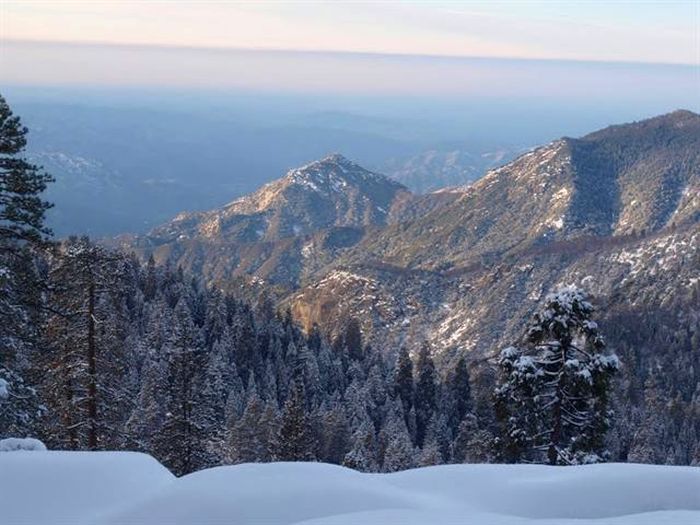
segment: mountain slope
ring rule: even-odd
[[[327,266],[287,301],[303,322],[340,326],[348,317],[358,317],[377,347],[417,346],[424,339],[451,354],[474,350],[479,355],[487,355],[516,337],[539,299],[558,284],[577,283],[594,292],[599,301],[611,305],[613,317],[630,300],[642,320],[648,308],[663,308],[673,297],[684,310],[692,307],[700,277],[700,116],[683,110],[638,123],[612,127],[577,139],[562,139],[524,155],[462,190],[456,199],[435,210],[389,226],[365,238]]]
[[[700,116],[686,111],[680,111],[638,123],[612,127],[579,139],[564,138],[526,154],[506,165],[490,172],[476,183],[463,189],[463,196],[452,204],[410,222],[394,225],[356,248],[360,260],[365,252],[400,266],[431,268],[468,264],[480,259],[497,257],[533,246],[585,236],[613,236],[655,231],[672,225],[677,226],[697,221],[700,189]]]
[[[381,175],[370,172],[340,155],[335,154],[288,172],[284,177],[266,185],[253,194],[240,198],[221,208],[206,212],[182,213],[166,224],[137,239],[135,245],[144,254],[152,254],[160,261],[170,261],[215,280],[226,279],[232,276],[250,274],[282,284],[294,285],[311,260],[325,261],[327,254],[354,244],[360,240],[368,229],[384,226],[390,222],[394,213],[410,195],[404,186]]]
[[[281,300],[309,327],[316,322],[336,331],[351,317],[357,317],[374,346],[391,351],[403,343],[415,348],[426,339],[448,356],[471,350],[484,357],[516,336],[539,299],[557,284],[579,283],[594,291],[599,301],[613,306],[611,316],[626,308],[619,298],[633,297],[641,320],[647,308],[661,308],[671,297],[688,306],[698,285],[698,232],[700,221],[700,115],[679,111],[644,121],[607,128],[578,139],[564,138],[536,149],[493,171],[470,186],[414,197],[399,184],[365,170],[337,154],[292,171],[253,194],[214,211],[182,215],[133,244],[139,252],[205,275],[209,280],[224,283],[233,277],[250,276],[283,287]]]

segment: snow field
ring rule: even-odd
[[[208,469],[177,479],[148,455],[123,452],[18,452],[0,453],[0,522],[4,525],[147,525],[402,525],[449,524],[506,525],[700,525],[700,468],[623,464],[554,467],[527,465],[447,465],[410,470],[393,474],[363,474],[337,466],[315,463],[248,464]]]

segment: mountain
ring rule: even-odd
[[[360,259],[370,253],[386,262],[408,267],[434,268],[470,264],[485,258],[494,258],[554,242],[588,236],[603,237],[655,231],[672,226],[698,222],[698,192],[700,188],[700,116],[686,111],[677,112],[637,123],[608,128],[579,139],[565,138],[523,155],[502,167],[491,171],[477,182],[462,189],[463,195],[450,205],[407,223],[396,224],[356,248]]]
[[[644,121],[610,128],[576,139],[564,138],[526,154],[499,169],[493,170],[475,184],[448,192],[453,199],[434,210],[391,225],[362,239],[286,301],[308,326],[314,323],[338,327],[351,316],[359,319],[378,347],[414,346],[426,339],[435,347],[455,356],[468,349],[484,356],[515,339],[538,300],[558,284],[577,283],[592,291],[613,316],[628,310],[630,301],[639,323],[655,308],[666,311],[670,301],[683,311],[691,310],[700,279],[700,116],[684,110]]]
[[[491,407],[494,382],[494,358],[501,349],[518,341],[545,295],[562,285],[574,284],[586,290],[597,310],[596,317],[610,348],[620,356],[623,367],[612,399],[618,422],[609,437],[619,460],[688,464],[700,457],[700,393],[700,188],[700,115],[683,110],[646,120],[612,127],[578,138],[562,138],[519,157],[472,184],[415,197],[394,181],[367,171],[340,156],[331,156],[293,171],[255,193],[211,212],[184,214],[143,237],[123,241],[138,253],[199,273],[222,288],[231,287],[255,300],[271,296],[309,331],[316,323],[333,336],[344,333],[350,319],[359,322],[365,344],[391,358],[403,345],[414,353],[427,341],[440,371],[450,371],[461,356],[468,359],[476,406]],[[479,417],[491,418],[488,408]]]
[[[404,186],[381,175],[369,171],[338,154],[334,154],[291,171],[282,178],[265,185],[253,194],[237,199],[227,205],[209,212],[182,213],[169,222],[152,230],[148,235],[137,239],[135,246],[145,252],[152,253],[158,260],[175,262],[192,271],[202,272],[210,279],[216,280],[238,275],[252,274],[276,283],[296,285],[304,271],[313,266],[313,261],[322,261],[336,250],[356,244],[370,229],[386,226],[401,212],[403,202],[412,198]]]
[[[210,212],[186,213],[143,236],[126,242],[139,253],[203,274],[209,281],[223,283],[234,277],[251,277],[281,287],[280,297],[309,328],[315,321],[338,330],[349,317],[357,317],[377,344],[388,348],[401,344],[417,345],[423,338],[452,353],[477,347],[485,353],[514,336],[535,304],[554,284],[584,279],[605,301],[627,287],[626,294],[645,296],[650,304],[658,304],[677,287],[685,291],[696,283],[697,231],[700,220],[700,116],[688,111],[678,111],[647,120],[607,128],[579,138],[564,138],[528,152],[472,184],[419,196],[411,195],[403,185],[365,169],[337,154],[293,170],[256,192]],[[628,277],[633,270],[637,276],[662,271],[658,278],[646,283]]]
[[[379,171],[391,178],[403,184],[416,193],[426,193],[453,186],[458,186],[474,182],[478,179],[487,171],[507,162],[515,156],[516,151],[511,148],[503,148],[492,151],[477,151],[467,148],[434,148],[406,157],[388,159],[379,167]]]

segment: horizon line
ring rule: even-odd
[[[598,65],[677,67],[686,68],[700,68],[700,63],[614,60],[564,58],[468,55],[425,53],[378,52],[364,51],[308,49],[292,49],[252,47],[203,46],[174,44],[160,44],[133,42],[57,40],[0,38],[0,51],[5,44],[36,45],[57,45],[71,47],[92,47],[159,50],[166,51],[189,51],[207,53],[266,53],[284,55],[321,55],[354,58],[405,59],[431,60],[524,62],[562,64],[560,63]]]

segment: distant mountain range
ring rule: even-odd
[[[475,181],[482,176],[489,170],[499,166],[512,159],[518,153],[513,149],[502,149],[495,151],[477,151],[466,147],[460,148],[450,148],[432,149],[406,157],[389,159],[377,169],[391,178],[400,182],[415,192],[424,193],[450,187],[464,185]]]
[[[338,330],[350,317],[357,317],[370,340],[380,348],[395,349],[402,344],[414,346],[427,339],[447,358],[467,350],[484,356],[516,337],[526,318],[543,295],[559,283],[576,283],[589,289],[612,317],[633,306],[641,312],[664,305],[670,297],[690,307],[700,282],[700,115],[681,110],[644,121],[607,128],[578,139],[564,138],[524,154],[469,185],[417,196],[393,180],[368,171],[337,154],[294,170],[246,197],[209,212],[183,214],[143,236],[120,238],[119,242],[142,255],[201,274],[214,283],[273,287],[281,304],[289,306],[308,328],[315,322]]]
[[[123,232],[144,233],[183,210],[206,210],[248,193],[273,180],[291,167],[307,162],[337,149],[377,171],[388,174],[414,191],[423,192],[439,187],[466,183],[481,175],[490,167],[489,152],[511,151],[493,140],[478,141],[472,137],[455,144],[435,136],[423,126],[394,117],[381,119],[349,113],[317,113],[310,108],[300,109],[293,103],[280,104],[264,97],[248,104],[245,109],[227,108],[213,110],[188,106],[186,102],[174,103],[136,100],[126,105],[109,105],[109,98],[102,102],[27,100],[13,105],[30,131],[28,157],[55,176],[56,182],[48,187],[47,198],[56,205],[49,213],[49,223],[58,237],[85,233],[95,236],[115,235]],[[407,133],[413,124],[418,133]]]

